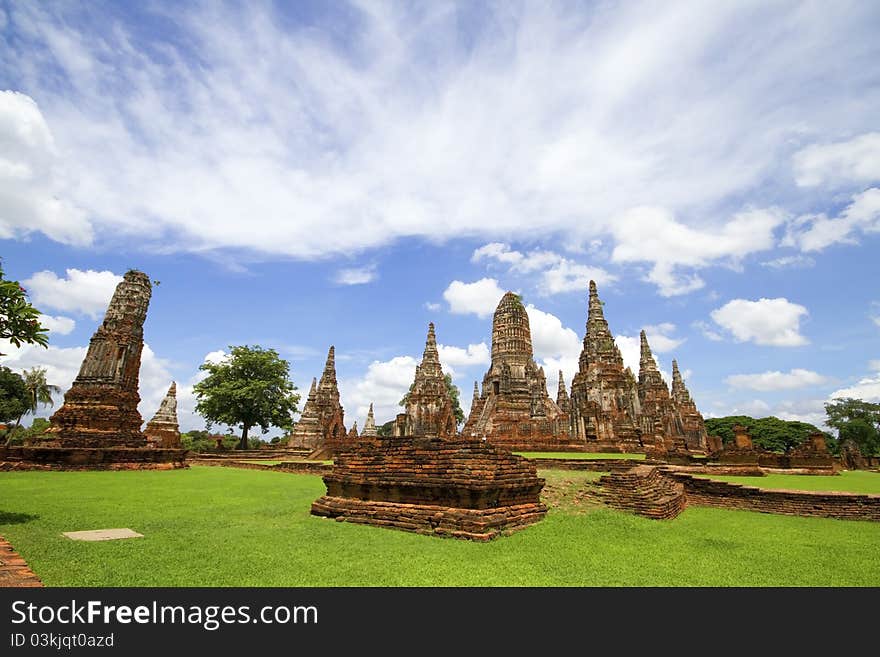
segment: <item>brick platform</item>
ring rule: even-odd
[[[188,467],[185,461],[187,449],[168,449],[141,447],[136,448],[116,447],[92,448],[41,447],[0,447],[0,471],[17,470],[121,470],[144,469],[175,469]]]
[[[643,465],[601,477],[597,485],[596,496],[610,506],[617,509],[631,512],[653,519],[670,519],[679,515],[687,506],[684,485],[668,477],[656,467]]]
[[[13,548],[9,542],[0,535],[0,587],[6,588],[11,587],[42,587],[43,583],[35,573],[30,569],[25,561]]]
[[[477,540],[488,540],[540,520],[546,514],[546,506],[539,501],[544,480],[537,477],[535,465],[523,458],[479,441],[426,439],[404,437],[365,442],[339,450],[332,472],[323,477],[328,493],[313,503],[312,514],[349,521],[407,530],[421,533]]]

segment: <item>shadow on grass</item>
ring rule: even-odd
[[[0,525],[23,524],[38,519],[38,515],[23,513],[9,512],[0,510]]]

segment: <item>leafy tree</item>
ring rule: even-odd
[[[0,337],[8,340],[18,348],[24,343],[38,344],[44,347],[48,347],[48,329],[42,327],[39,321],[40,313],[28,301],[26,290],[16,281],[5,279],[2,267],[0,267]]]
[[[0,366],[0,422],[6,423],[14,420],[18,420],[28,411],[28,393],[23,379],[19,374],[4,366]]]
[[[459,425],[464,422],[465,418],[463,410],[460,404],[460,393],[458,387],[454,385],[451,374],[447,373],[444,376],[447,389],[453,404],[453,410],[456,420],[456,424]],[[400,401],[398,405],[405,407],[407,403],[409,396],[413,389],[415,382],[412,383],[408,391]]]
[[[52,395],[61,393],[62,389],[58,385],[49,384],[46,379],[47,368],[36,367],[32,369],[23,371],[23,378],[28,395],[28,406],[27,411],[35,414],[40,405],[54,406]]]
[[[377,432],[378,436],[383,437],[391,437],[393,432],[393,427],[395,423],[395,420],[391,420],[377,427]]]
[[[754,444],[766,450],[778,452],[786,452],[803,443],[811,433],[824,433],[829,447],[834,447],[833,439],[827,433],[820,430],[812,424],[796,421],[788,421],[773,417],[768,417],[756,419],[748,416],[729,416],[718,418],[709,418],[705,420],[707,432],[711,435],[719,435],[725,444],[734,440],[733,426],[739,424],[747,428],[751,434]]]
[[[215,423],[241,427],[239,449],[248,449],[248,432],[252,427],[259,426],[265,434],[272,425],[288,431],[292,424],[292,414],[296,412],[300,396],[294,392],[296,388],[289,379],[289,364],[273,349],[245,346],[230,346],[230,355],[220,363],[205,362],[199,369],[208,372],[208,376],[193,387],[197,400],[196,411],[206,418],[208,429]]]
[[[825,404],[826,413],[828,418],[826,422],[829,426],[837,430],[840,441],[851,439],[855,441],[864,455],[875,455],[880,454],[880,403],[873,403],[858,399],[850,398],[836,398]]]

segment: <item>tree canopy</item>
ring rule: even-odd
[[[768,417],[756,419],[748,416],[729,416],[718,418],[709,418],[704,421],[708,434],[720,436],[724,443],[732,442],[734,438],[732,427],[738,424],[748,428],[755,445],[770,451],[785,452],[800,445],[813,433],[824,433],[830,448],[834,446],[830,435],[811,424],[798,421],[788,421],[773,417]]]
[[[208,376],[193,387],[197,400],[196,411],[204,417],[209,428],[215,423],[241,427],[240,449],[248,449],[248,431],[258,425],[264,434],[273,426],[289,431],[293,425],[292,414],[296,412],[300,397],[289,378],[289,364],[273,349],[245,346],[229,346],[230,354],[220,362],[205,362],[199,369],[207,372]]]
[[[47,368],[36,367],[32,369],[23,371],[23,378],[28,396],[28,407],[27,411],[35,414],[40,405],[54,406],[53,394],[59,394],[63,391],[59,386],[48,383],[46,378]]]
[[[19,347],[24,343],[38,344],[44,347],[48,347],[48,330],[42,326],[39,321],[41,313],[31,305],[28,300],[26,290],[20,285],[18,281],[6,280],[0,265],[0,337],[9,340],[14,346]]]
[[[880,455],[880,403],[874,403],[852,398],[836,398],[825,404],[825,408],[827,416],[826,424],[838,431],[838,437],[841,442],[848,439],[855,441],[864,455]]]
[[[451,374],[445,372],[444,378],[448,392],[453,404],[453,410],[457,426],[464,422],[465,418],[463,410],[460,404],[460,393],[458,387],[454,385]],[[408,391],[400,401],[398,405],[405,407],[415,382],[413,382]]]
[[[24,380],[19,374],[4,366],[0,366],[0,422],[5,423],[20,419],[27,411],[29,406],[28,395]]]

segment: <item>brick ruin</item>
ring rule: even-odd
[[[181,444],[177,413],[176,382],[172,382],[168,391],[155,415],[146,425],[144,433],[149,444],[156,447],[179,448]]]
[[[63,405],[51,416],[49,428],[37,445],[19,448],[11,447],[0,450],[0,461],[12,463],[8,467],[108,468],[182,467],[186,451],[178,449],[153,449],[149,456],[143,454],[149,445],[141,429],[142,419],[137,407],[140,400],[138,390],[140,364],[143,345],[143,328],[151,296],[151,285],[148,276],[141,271],[129,270],[116,288],[102,322],[91,339],[87,353],[72,387],[66,392]]]
[[[603,303],[599,298],[595,282],[590,281],[587,324],[579,361],[579,369],[573,380],[570,398],[564,394],[561,382],[558,398],[569,407],[570,430],[573,441],[584,444],[589,451],[645,451],[657,455],[685,455],[688,451],[706,453],[708,442],[704,422],[682,379],[677,362],[673,360],[673,380],[671,393],[660,373],[644,332],[640,332],[640,363],[638,380],[629,368],[624,367],[623,360],[604,315]]]
[[[705,427],[704,418],[698,410],[684,382],[678,367],[677,361],[673,358],[672,365],[672,398],[680,418],[686,446],[689,451],[705,452],[710,450],[709,438]]]
[[[690,505],[799,516],[809,516],[856,520],[880,521],[880,495],[873,495],[843,492],[826,492],[767,489],[705,478],[667,466],[662,467],[642,465],[601,477],[592,488],[592,494],[599,500],[615,508],[654,519],[672,519]]]
[[[405,530],[430,535],[485,541],[542,520],[548,509],[539,499],[545,480],[538,478],[535,465],[523,458],[483,442],[459,439],[397,437],[358,442],[339,447],[332,472],[323,477],[328,492],[312,504],[311,513],[339,520]]]
[[[430,322],[421,364],[417,366],[413,383],[406,397],[405,413],[399,414],[393,427],[393,436],[402,436],[453,439],[457,436],[457,424],[454,412],[453,401],[448,391],[437,348],[434,324]]]
[[[519,297],[508,291],[500,301],[493,315],[491,365],[483,378],[481,394],[475,382],[474,398],[469,416],[462,432],[463,436],[484,438],[491,443],[521,449],[552,449],[569,444],[568,416],[548,395],[544,371],[535,363],[528,314]],[[562,392],[565,384],[560,379]]]
[[[309,393],[300,418],[293,429],[287,445],[292,448],[315,450],[324,446],[325,442],[343,439],[347,433],[344,424],[344,411],[340,403],[335,366],[335,348],[331,345],[329,349],[323,372],[319,382],[313,379]]]
[[[639,420],[642,441],[649,449],[667,453],[687,451],[684,438],[683,424],[669,389],[663,380],[648,343],[645,331],[643,329],[640,333],[640,360],[638,386],[640,409]]]
[[[710,464],[718,464],[729,467],[795,470],[809,474],[834,474],[840,466],[827,449],[824,433],[811,434],[801,445],[783,454],[766,450],[754,444],[748,428],[738,424],[733,426],[734,440],[712,454]]]
[[[590,280],[589,289],[588,315],[583,346],[579,359],[579,368],[572,382],[570,424],[571,435],[576,442],[585,443],[589,451],[616,451],[631,452],[644,450],[638,419],[640,408],[638,384],[631,370],[624,368],[623,359],[604,316],[603,305],[598,296],[595,282]]]
[[[86,357],[72,386],[65,395],[63,406],[50,417],[50,427],[46,433],[52,436],[51,445],[61,447],[145,447],[146,440],[141,430],[143,421],[137,407],[139,402],[138,383],[143,343],[143,328],[151,295],[151,284],[146,274],[129,270],[114,292],[103,321],[91,339]]]

